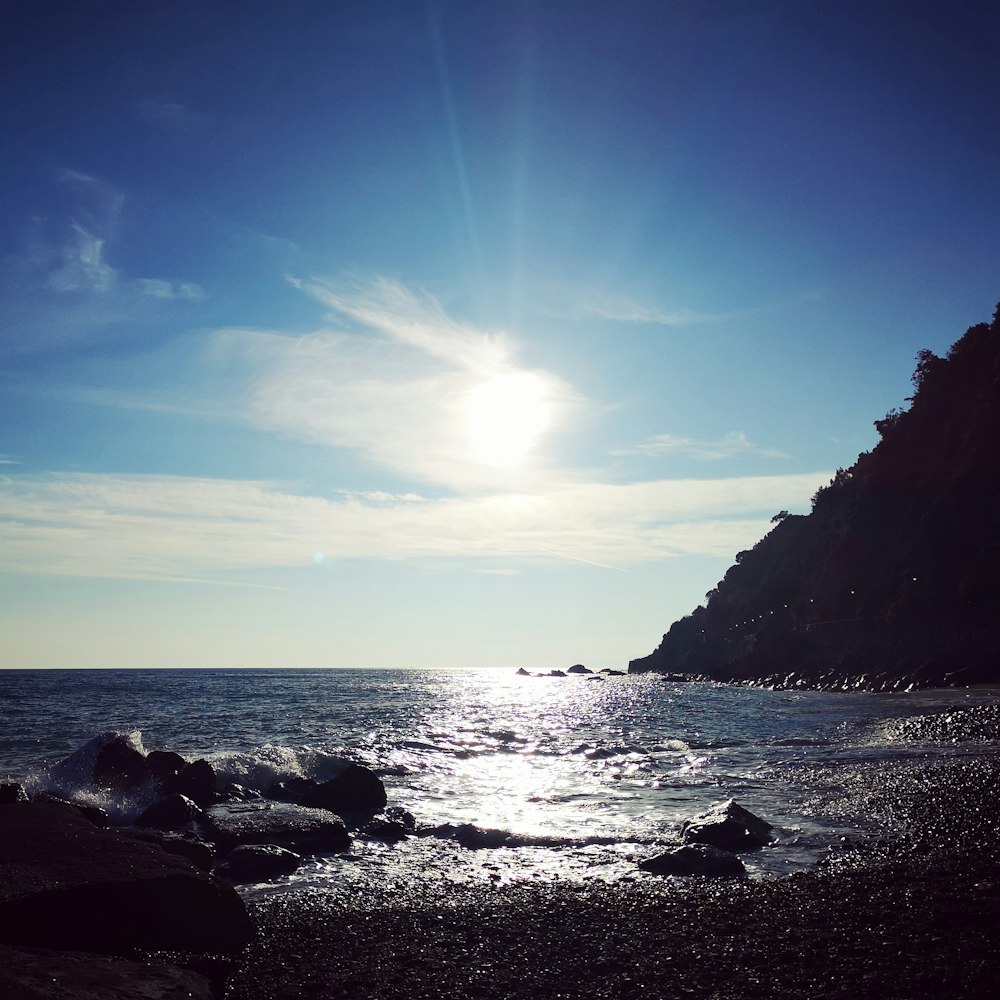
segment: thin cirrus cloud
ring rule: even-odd
[[[626,448],[617,449],[612,453],[619,456],[636,455],[654,457],[670,454],[679,454],[700,461],[718,461],[743,456],[752,456],[768,458],[787,459],[789,455],[777,449],[760,446],[751,441],[743,431],[733,431],[715,439],[701,439],[664,433],[655,435],[636,445]]]
[[[471,565],[570,561],[617,569],[688,555],[726,556],[753,542],[768,530],[770,512],[807,497],[829,477],[827,472],[784,476],[623,484],[573,483],[545,493],[456,498],[427,498],[416,494],[342,493],[329,497],[301,495],[278,483],[163,476],[119,476],[107,474],[71,474],[0,478],[0,541],[8,571],[45,575],[233,583],[250,582],[242,573],[309,566],[319,551],[327,563],[354,559],[463,561]]]
[[[131,275],[109,262],[107,249],[118,241],[121,220],[126,208],[126,196],[103,180],[74,170],[60,170],[55,176],[56,191],[70,200],[64,214],[32,220],[25,243],[0,263],[0,350],[9,354],[27,353],[98,335],[146,317],[168,301],[196,302],[204,297],[204,290],[197,283]]]
[[[462,493],[526,487],[556,472],[543,462],[544,439],[517,469],[497,469],[476,460],[469,439],[466,408],[469,395],[491,378],[529,374],[547,406],[549,433],[556,432],[587,405],[571,386],[551,372],[527,368],[518,361],[518,345],[501,332],[486,332],[451,319],[433,297],[417,294],[387,278],[351,287],[291,279],[294,284],[330,310],[329,327],[298,336],[266,331],[227,329],[212,334],[204,356],[205,362],[241,372],[246,388],[245,418],[258,429],[330,447],[352,449],[371,464],[414,480]]]

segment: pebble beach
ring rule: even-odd
[[[1000,768],[990,749],[1000,735],[1000,712],[995,704],[901,721],[896,737],[905,741],[942,740],[980,750],[965,758],[926,756],[899,766],[858,765],[815,776],[838,793],[824,798],[830,813],[868,811],[880,833],[838,845],[814,870],[764,881],[665,878],[627,884],[422,884],[411,893],[404,885],[350,899],[314,891],[260,898],[249,903],[257,934],[228,981],[227,1000],[277,1000],[281,998],[510,998],[695,997],[718,1000],[752,997],[994,998],[1000,994],[1000,810],[996,799]]]

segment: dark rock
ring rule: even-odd
[[[268,787],[265,791],[265,798],[302,805],[307,797],[314,792],[318,785],[315,780],[297,776],[276,783]]]
[[[470,823],[457,825],[448,823],[438,827],[433,831],[435,836],[454,840],[467,849],[494,849],[510,845],[511,837],[509,831],[478,827]]]
[[[236,847],[228,855],[223,865],[218,868],[218,873],[234,882],[262,882],[293,873],[301,863],[301,855],[273,844],[249,844]]]
[[[159,961],[129,961],[79,952],[60,952],[46,949],[0,946],[0,995],[7,1000],[52,1000],[57,997],[78,1000],[116,1000],[127,997],[149,1000],[212,1000],[216,995],[209,980],[197,972]]]
[[[93,786],[119,795],[136,787],[149,777],[139,732],[125,733],[110,731],[94,737],[54,766],[49,772],[48,781],[53,790],[64,796]]]
[[[365,824],[361,831],[363,837],[392,843],[407,839],[409,831],[400,822],[381,817],[374,817]]]
[[[587,681],[591,681],[604,682],[605,678],[597,675],[593,675],[586,678]]]
[[[567,674],[590,674],[594,672],[582,664],[575,664],[567,669]]]
[[[202,809],[191,799],[181,793],[172,793],[152,804],[134,821],[137,827],[152,827],[165,830],[177,830],[189,828],[203,813]]]
[[[740,806],[732,799],[709,810],[700,816],[684,823],[681,829],[681,837],[685,844],[699,843],[706,844],[729,851],[744,851],[766,846],[776,839],[771,825]]]
[[[0,804],[8,804],[24,802],[28,801],[28,796],[21,784],[17,783],[0,783]]]
[[[384,815],[391,820],[400,823],[406,831],[411,833],[415,831],[416,827],[416,820],[412,813],[400,806],[392,806],[384,809]]]
[[[317,785],[304,794],[301,803],[306,806],[327,809],[338,814],[376,812],[386,806],[387,798],[383,783],[371,769],[351,762],[336,778]]]
[[[162,751],[156,750],[149,752],[146,756],[146,764],[149,774],[159,787],[164,788],[172,781],[179,771],[186,766],[187,762],[180,754],[170,751]]]
[[[166,790],[171,793],[179,793],[187,797],[203,808],[214,804],[218,799],[215,770],[207,760],[199,759],[184,766],[166,786]]]
[[[241,844],[257,844],[270,843],[303,853],[346,850],[351,842],[344,821],[326,810],[275,801],[260,800],[251,802],[218,804],[205,810],[207,836],[226,850]]]
[[[252,934],[249,918],[240,898],[231,887],[159,847],[95,827],[75,810],[52,801],[0,806],[0,937],[9,944],[120,953],[133,948],[202,951],[228,951],[242,947]]]
[[[191,835],[180,835],[146,829],[123,828],[116,831],[122,836],[159,846],[168,853],[187,859],[197,868],[203,871],[211,871],[214,865],[215,853],[214,845]]]
[[[61,806],[70,808],[97,828],[104,829],[110,825],[108,813],[103,808],[60,797],[47,792],[42,792],[34,797],[33,801],[51,803]]]
[[[516,673],[519,676],[532,676],[531,673],[522,667],[517,670]]]
[[[262,797],[260,793],[253,789],[247,788],[237,783],[228,783],[220,794],[220,801],[225,802],[240,802],[260,799]]]
[[[608,668],[603,668],[600,672],[609,676],[626,676],[626,672],[621,670]]]
[[[639,863],[639,869],[658,875],[732,877],[745,876],[745,868],[740,859],[728,851],[705,844],[683,846],[645,860]]]
[[[543,676],[556,677],[565,677],[568,675],[564,671],[557,669],[553,669]]]

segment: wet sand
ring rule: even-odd
[[[259,935],[228,984],[229,1000],[284,998],[621,998],[769,998],[996,998],[1000,992],[1000,764],[990,753],[952,760],[930,752],[923,760],[889,767],[858,766],[821,776],[828,788],[823,807],[832,814],[870,814],[885,834],[835,851],[817,870],[766,882],[651,878],[624,886],[446,884],[396,889],[378,898],[336,899],[319,892],[271,897],[251,904]],[[899,739],[996,740],[999,714],[996,709],[908,723]]]

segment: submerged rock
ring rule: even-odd
[[[732,799],[709,810],[700,816],[683,824],[681,830],[681,837],[685,844],[707,844],[728,851],[744,851],[767,846],[776,839],[771,825],[739,805]]]
[[[730,852],[707,844],[696,844],[679,847],[640,862],[638,868],[657,875],[688,876],[738,877],[746,874],[745,868],[740,859]]]

